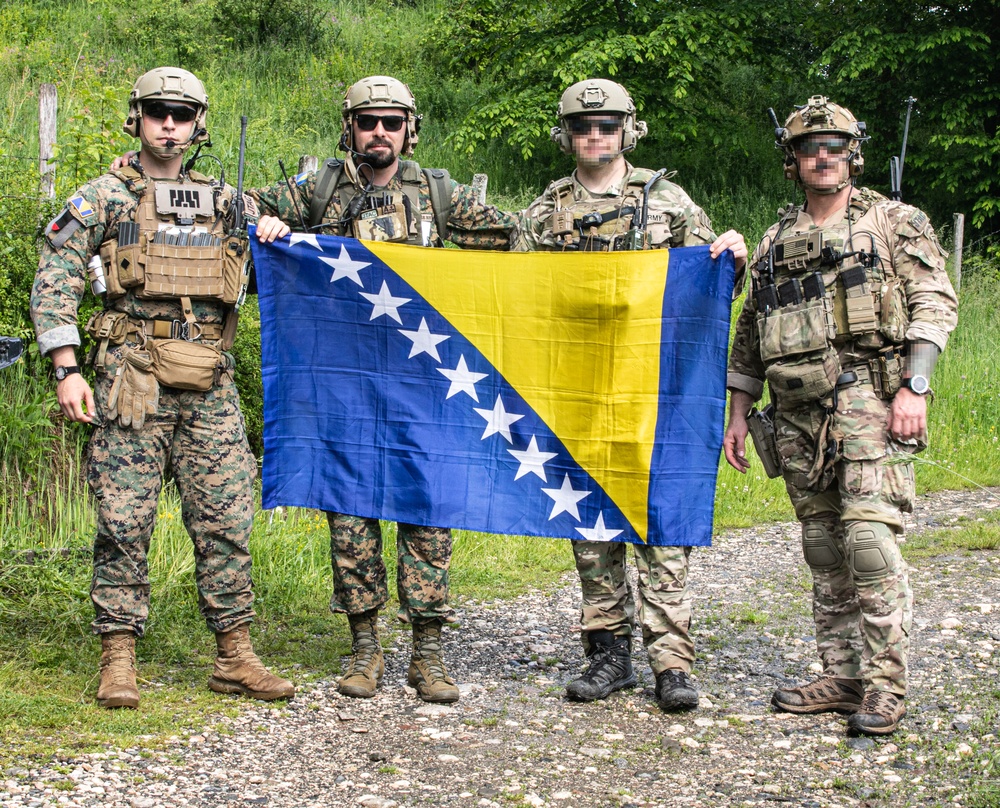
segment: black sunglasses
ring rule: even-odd
[[[184,104],[178,104],[161,101],[150,101],[144,103],[142,108],[145,116],[159,120],[164,120],[168,117],[172,117],[175,123],[187,123],[195,120],[199,111],[195,108]]]
[[[405,124],[408,119],[404,116],[394,115],[380,116],[369,114],[361,113],[354,116],[354,120],[356,124],[361,131],[368,132],[374,131],[380,123],[386,132],[399,132]]]
[[[605,119],[573,118],[568,121],[568,127],[571,134],[575,136],[589,135],[596,126],[601,135],[612,135],[618,132],[623,126],[623,121],[617,118]]]
[[[842,137],[829,137],[825,138],[818,137],[814,138],[807,138],[795,144],[794,148],[796,152],[804,156],[816,156],[819,152],[821,148],[825,148],[828,154],[834,156],[845,154],[849,148],[849,139]]]

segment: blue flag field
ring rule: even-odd
[[[263,507],[299,506],[416,524],[509,534],[669,545],[710,545],[715,487],[723,430],[727,350],[734,271],[730,252],[713,262],[706,247],[618,253],[509,253],[427,248],[295,233],[270,246],[251,238],[260,298],[264,392]]]

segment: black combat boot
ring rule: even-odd
[[[656,676],[656,686],[655,690],[658,703],[663,710],[669,712],[694,709],[698,707],[699,698],[697,690],[686,672],[678,669],[667,669]]]
[[[589,647],[588,656],[590,663],[588,668],[584,674],[567,685],[566,692],[570,699],[588,702],[605,698],[615,691],[636,686],[637,682],[631,663],[631,642],[629,636],[618,637],[606,630],[588,632]]]

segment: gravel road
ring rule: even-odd
[[[891,739],[848,738],[842,715],[796,716],[771,712],[768,699],[776,685],[812,677],[816,670],[808,582],[795,524],[776,524],[717,536],[713,547],[692,554],[699,710],[672,716],[659,711],[652,693],[654,681],[641,648],[633,651],[641,686],[592,705],[565,701],[563,685],[584,666],[577,628],[578,592],[571,574],[553,590],[503,601],[459,603],[460,628],[446,632],[446,660],[463,694],[456,706],[426,706],[405,684],[409,640],[395,621],[381,620],[389,639],[386,676],[378,696],[367,701],[339,697],[334,676],[304,686],[286,707],[244,704],[235,718],[224,718],[153,751],[132,748],[56,761],[41,768],[0,771],[0,806],[253,806],[312,808],[322,806],[638,806],[789,805],[804,806],[993,805],[981,790],[993,782],[992,800],[1000,793],[1000,550],[951,554],[917,562],[910,571],[916,595],[907,719]],[[1000,508],[1000,488],[988,491],[944,492],[922,499],[908,524],[909,536]]]

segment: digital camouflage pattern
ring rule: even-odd
[[[803,528],[803,551],[812,572],[817,644],[826,675],[863,679],[867,686],[904,695],[907,687],[907,658],[913,596],[897,542],[903,528],[902,512],[912,511],[914,476],[907,454],[927,444],[900,446],[888,433],[888,410],[899,379],[887,390],[871,383],[871,371],[878,366],[879,351],[926,339],[943,350],[957,321],[957,300],[945,270],[945,257],[925,213],[861,187],[855,190],[843,218],[822,225],[824,241],[844,250],[851,236],[854,249],[875,250],[881,258],[873,286],[876,290],[897,283],[903,294],[874,304],[877,329],[861,337],[845,334],[845,318],[835,305],[835,339],[812,335],[819,346],[825,341],[839,361],[838,370],[857,370],[860,379],[822,400],[790,404],[771,386],[775,406],[775,436],[786,488]],[[755,297],[748,293],[736,326],[726,385],[759,399],[776,357],[763,357]],[[786,217],[782,237],[817,229],[810,215],[797,208]],[[754,281],[760,282],[760,262],[777,236],[780,222],[769,229],[748,264]],[[828,296],[835,280],[830,269],[823,268]],[[793,274],[785,271],[775,275],[778,284]],[[880,562],[868,570],[865,560],[874,557]],[[817,550],[814,536],[826,536]],[[800,276],[814,268],[796,270]]]
[[[687,585],[690,547],[650,547],[633,544],[638,580],[638,615],[644,642],[654,675],[671,668],[690,673],[695,660],[694,647],[690,634],[691,601]],[[625,566],[628,545],[624,543],[573,541],[573,549],[582,589],[581,621],[584,649],[589,652],[588,631],[607,630],[618,636],[631,636],[635,619],[636,603],[627,578]]]
[[[330,605],[332,611],[353,615],[381,607],[388,599],[386,571],[382,558],[382,533],[378,520],[336,513],[327,513],[331,536],[331,560],[334,578],[334,591]],[[449,620],[454,613],[448,604],[448,572],[451,554],[451,532],[447,529],[401,524],[397,524],[397,588],[400,620],[408,621]],[[517,216],[480,203],[473,187],[454,182],[447,240],[465,248],[507,250],[517,224]],[[316,188],[317,172],[308,172],[295,177],[294,186],[298,207],[286,182],[251,191],[262,213],[278,217],[292,228],[301,227],[298,210],[308,213]],[[336,188],[322,218],[323,226],[317,231],[328,235],[351,236],[351,231],[340,226],[343,204]],[[428,215],[431,225],[431,242],[435,244],[438,234],[426,176],[418,170],[420,185],[418,195],[421,214]],[[383,192],[401,194],[405,188],[398,172],[386,187],[373,187],[371,194],[381,196]],[[351,161],[346,161],[342,176],[354,177],[355,170]]]
[[[32,291],[31,309],[39,347],[44,355],[55,348],[67,345],[80,346],[81,340],[77,320],[77,309],[87,289],[87,263],[103,243],[117,238],[119,223],[132,221],[141,196],[129,190],[123,181],[111,174],[105,174],[79,188],[71,199],[82,201],[78,207],[71,203],[64,209],[79,226],[61,248],[54,248],[52,224],[47,228],[39,268]],[[145,300],[128,293],[112,303],[111,308],[141,319],[183,319],[179,302],[175,300]],[[222,323],[226,309],[219,302],[193,300],[193,313],[199,323]],[[91,213],[85,216],[80,214],[79,207]],[[202,175],[192,174],[192,180]]]
[[[626,173],[621,183],[602,194],[592,194],[577,179],[577,174],[553,182],[524,212],[513,249],[517,251],[561,250],[565,247],[552,233],[552,213],[558,208],[572,210],[575,219],[591,211],[610,212],[620,207],[641,204],[642,185],[653,175],[649,170],[634,167],[626,162]],[[709,218],[680,187],[663,178],[650,191],[648,222],[649,242],[653,248],[708,245],[716,239]],[[611,238],[624,235],[629,228],[632,216],[624,216],[614,220],[602,235]]]
[[[382,532],[379,520],[335,513],[327,513],[331,536],[331,557],[333,561],[334,589],[330,604],[331,612],[353,615],[381,608],[388,600],[387,574],[382,555]],[[405,622],[416,622],[451,619],[453,612],[448,603],[449,570],[452,544],[450,530],[397,523],[397,590],[399,602],[399,618]]]
[[[694,647],[690,634],[691,604],[687,586],[689,548],[634,545],[638,580],[639,620],[651,666],[656,675],[669,668],[691,672],[694,660]],[[587,633],[605,628],[620,636],[630,636],[635,619],[635,602],[625,575],[626,546],[621,543],[573,541],[573,548],[582,591],[581,625],[584,648],[589,651]],[[558,199],[560,208],[572,208],[574,219],[593,211],[605,212],[641,201],[641,190],[653,172],[626,164],[626,172],[621,183],[602,194],[592,194],[577,180],[577,173],[552,183],[524,212],[514,249],[518,251],[560,251],[564,248],[552,234],[551,220]],[[662,179],[651,188],[648,217],[649,243],[654,248],[708,245],[717,238],[708,217],[679,186]],[[615,219],[622,232],[628,229],[628,220]]]
[[[97,501],[98,527],[95,543],[92,595],[96,613],[93,629],[98,633],[129,629],[142,636],[148,612],[149,586],[146,560],[165,469],[169,466],[181,496],[182,518],[194,544],[199,607],[212,631],[227,631],[254,618],[250,557],[247,549],[253,510],[251,485],[257,469],[246,439],[237,392],[230,372],[224,372],[214,389],[201,393],[161,387],[157,414],[147,416],[143,429],[123,428],[106,418],[108,395],[124,349],[137,347],[128,341],[122,346],[108,348],[105,368],[98,370],[94,391],[97,408],[95,427],[88,448],[87,479]],[[63,213],[78,225],[59,248],[52,243],[59,233],[49,224],[31,297],[32,315],[41,352],[81,343],[76,310],[87,289],[87,263],[104,242],[117,237],[119,222],[131,221],[140,197],[115,176],[106,174],[78,189]],[[183,319],[179,300],[141,300],[130,293],[115,301],[112,308],[142,319]],[[226,309],[220,302],[194,300],[194,315],[200,323],[222,323]]]
[[[464,248],[503,250],[509,249],[511,238],[517,226],[517,216],[479,202],[475,190],[470,186],[452,181],[452,207],[448,221],[450,233],[441,235],[443,239]],[[294,198],[286,183],[282,182],[266,188],[253,190],[248,193],[257,201],[261,213],[277,217],[293,228],[301,227]],[[341,228],[342,201],[335,191],[323,216],[322,226],[315,231],[326,235],[351,236],[351,231]],[[307,215],[316,188],[317,172],[308,172],[295,177],[293,186],[303,215]],[[420,214],[433,214],[426,176],[421,171],[419,193]],[[387,186],[374,186],[371,193],[379,197],[384,192],[399,194],[403,192],[403,183],[398,173]],[[438,236],[437,223],[431,215],[431,243],[435,243]],[[345,173],[352,171],[349,161],[344,167]]]

